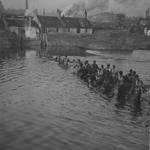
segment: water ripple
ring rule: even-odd
[[[57,63],[49,61],[46,57],[41,57],[39,58],[35,51],[27,51],[23,59],[16,59],[15,57],[7,59],[3,59],[0,63],[0,119],[1,117],[0,126],[0,146],[6,150],[13,150],[20,149],[24,150],[28,149],[37,150],[45,149],[60,150],[81,150],[85,149],[90,150],[94,150],[102,148],[108,150],[124,150],[128,149],[135,150],[148,149],[148,140],[145,127],[147,118],[148,115],[134,116],[129,108],[123,109],[117,109],[115,106],[115,100],[107,101],[100,93],[89,88],[82,81],[72,74],[70,70],[64,70],[57,65]],[[84,60],[87,59],[91,62],[95,58],[99,64],[107,62],[108,58],[101,60],[101,57],[93,56],[92,57],[80,58]],[[112,62],[117,64],[119,60],[120,67],[126,67],[127,63],[131,63],[131,67],[133,62],[128,62],[128,58],[127,59],[117,60],[114,59]],[[147,71],[141,71],[142,77],[149,82],[149,77],[150,69],[148,72],[148,65],[146,62]],[[137,61],[135,66],[140,70],[143,66],[143,64],[139,65],[139,63],[146,63],[144,61],[140,62]],[[129,54],[125,57],[132,57]]]

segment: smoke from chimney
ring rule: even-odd
[[[72,16],[77,12],[83,9],[85,9],[85,3],[83,2],[80,2],[76,3],[71,4],[73,5],[68,6],[62,11],[61,16]]]
[[[100,11],[98,12],[103,12],[105,11],[117,13],[123,13],[129,16],[143,16],[145,13],[145,9],[150,6],[150,0],[84,0],[77,2],[67,7],[64,10],[61,15],[68,16],[73,16],[79,12],[79,11],[84,10],[90,11],[96,9]]]

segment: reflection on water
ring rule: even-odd
[[[140,116],[135,116],[129,108],[123,109],[115,107],[116,101],[114,100],[109,101],[101,96],[102,95],[89,88],[81,81],[77,77],[73,75],[71,70],[64,70],[57,65],[57,63],[49,60],[50,56],[46,53],[33,51],[19,52],[3,56],[1,54],[0,63],[0,149],[11,150],[26,150],[30,149],[35,150],[49,149],[56,150],[81,150],[85,149],[90,150],[97,150],[101,149],[110,150],[148,150],[148,135],[146,131],[147,122],[148,118],[147,114],[143,112]],[[91,62],[93,59],[97,60],[98,64],[107,63],[116,64],[118,68],[126,71],[132,67],[138,71],[145,82],[150,83],[150,64],[148,58],[148,54],[150,57],[150,52],[144,51],[145,52],[138,51],[136,52],[124,54],[116,52],[100,52],[104,55],[80,57],[83,61],[87,59]],[[75,56],[71,56],[70,59],[79,58]]]
[[[17,49],[19,50],[13,49],[11,50],[7,49],[2,51],[0,49],[0,61],[3,59],[15,58],[18,57],[22,58],[26,56],[25,55],[26,51],[22,49]]]

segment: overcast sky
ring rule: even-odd
[[[29,0],[30,6],[33,7],[42,9],[45,8],[48,10],[50,9],[51,10],[55,10],[57,8],[63,8],[72,3],[77,1],[79,0]],[[7,8],[25,8],[25,0],[1,0],[3,3],[6,9]]]
[[[56,10],[58,8],[64,10],[66,7],[71,5],[71,4],[83,1],[86,3],[86,7],[84,8],[94,8],[99,7],[99,9],[103,10],[107,5],[109,11],[116,12],[120,13],[121,12],[131,16],[134,15],[144,16],[145,15],[145,11],[147,7],[150,7],[150,0],[28,0],[29,1],[29,5],[31,10],[36,9],[43,10],[44,7],[46,11],[49,12]],[[5,8],[14,8],[18,9],[21,8],[25,8],[25,2],[26,0],[1,0],[3,3]]]

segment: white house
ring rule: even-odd
[[[150,28],[145,27],[144,29],[144,33],[146,36],[150,36]]]

